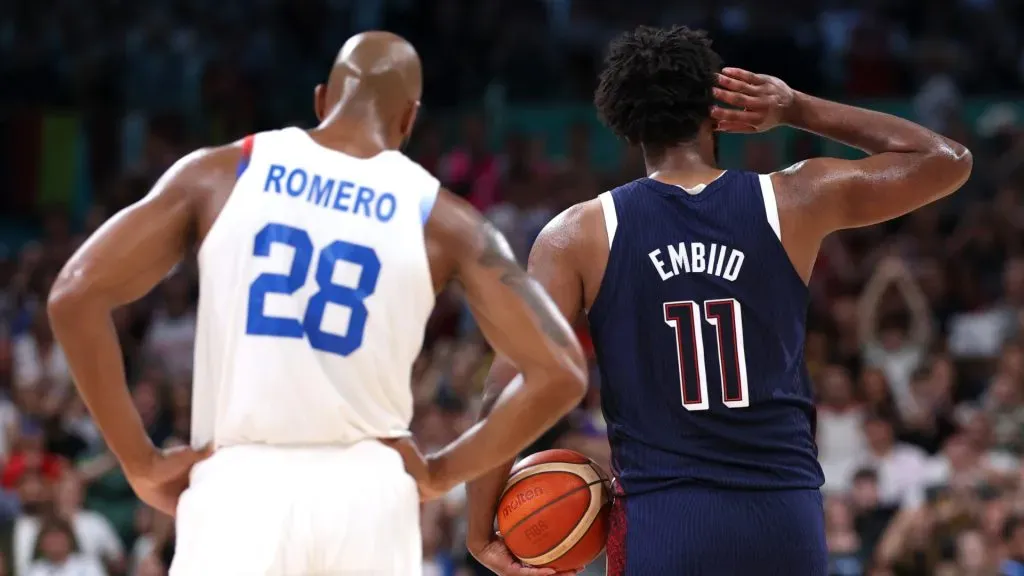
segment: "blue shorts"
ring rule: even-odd
[[[828,561],[825,537],[823,499],[819,490],[749,491],[685,486],[640,495],[619,497],[613,507],[607,551],[608,576],[827,576]]]

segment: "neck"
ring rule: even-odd
[[[648,175],[652,176],[657,173],[688,173],[718,170],[713,159],[703,152],[698,143],[691,143],[667,149],[659,153],[644,147],[644,160]]]
[[[320,145],[356,156],[372,156],[382,151],[396,149],[400,147],[389,138],[387,127],[377,107],[373,102],[355,98],[351,98],[336,105],[330,113],[326,115],[317,128],[309,131],[311,137]]]

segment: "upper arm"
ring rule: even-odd
[[[99,298],[115,307],[138,299],[150,291],[181,260],[188,249],[196,221],[194,185],[201,180],[205,152],[201,151],[182,158],[160,178],[146,197],[119,212],[106,222],[81,246],[64,266],[52,290],[51,302],[85,296]]]
[[[898,217],[954,192],[966,181],[971,169],[971,157],[967,151],[941,147],[935,151],[924,153],[890,152],[872,155],[862,159],[850,160],[831,158],[815,158],[797,164],[772,176],[776,189],[781,195],[780,202],[799,215],[803,227],[810,227],[821,237],[835,230],[867,226]]]
[[[576,206],[567,210],[550,221],[542,230],[534,242],[529,257],[527,271],[548,293],[561,315],[572,324],[577,321],[584,307],[584,293],[582,277],[578,268],[574,263],[575,238],[573,232],[576,228],[572,222],[578,218],[580,207]]]
[[[462,284],[470,307],[485,337],[500,354],[509,358],[520,371],[527,372],[534,369],[557,369],[582,370],[583,358],[579,343],[560,309],[540,284],[525,273],[517,263],[503,236],[466,202],[442,189],[426,226],[427,245],[434,270],[455,278]],[[550,274],[545,284],[561,290],[558,297],[567,305],[572,305],[571,283],[561,283],[547,264],[541,267]],[[535,258],[531,255],[531,267],[535,267]]]
[[[577,321],[584,308],[584,292],[582,276],[574,263],[574,231],[578,229],[580,206],[575,206],[552,219],[539,234],[534,243],[530,253],[527,271],[547,292],[559,313],[572,325]],[[516,376],[518,370],[513,362],[504,356],[497,355],[488,374],[485,393],[485,409],[489,402],[493,402],[506,384]]]

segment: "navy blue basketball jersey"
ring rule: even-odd
[[[817,489],[824,483],[814,441],[815,409],[803,355],[808,291],[781,244],[775,195],[769,176],[729,170],[696,194],[646,177],[600,195],[610,242],[608,263],[600,289],[588,315],[601,375],[602,406],[607,422],[616,476],[627,495],[688,483],[739,489]]]

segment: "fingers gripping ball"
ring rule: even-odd
[[[607,476],[588,458],[574,451],[559,449],[540,452],[524,459],[513,468],[499,503],[497,518],[498,529],[509,550],[524,564],[537,567],[549,567],[560,571],[581,568],[598,556],[604,548],[608,536],[610,500]]]

